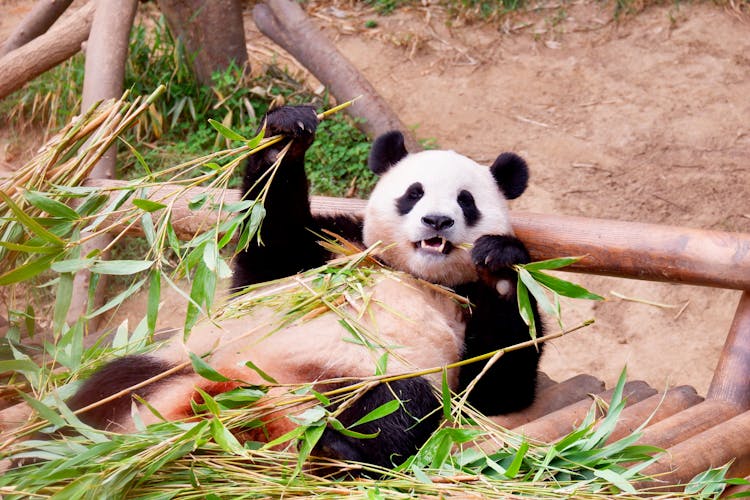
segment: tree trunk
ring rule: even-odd
[[[365,121],[359,126],[370,138],[391,130],[400,130],[404,135],[407,148],[411,153],[423,149],[383,98],[350,61],[345,58],[328,38],[313,24],[299,5],[293,0],[267,0],[267,3],[258,3],[253,10],[254,20],[260,31],[291,54],[319,80],[328,88],[339,103],[347,101],[359,96],[364,97],[347,109],[347,113],[356,118],[361,118]]]
[[[15,50],[5,55],[0,58],[0,99],[19,89],[27,82],[73,56],[81,49],[81,44],[88,39],[96,3],[91,1],[38,37]]]
[[[0,57],[22,46],[47,31],[52,25],[68,7],[72,2],[72,0],[39,0],[6,41],[0,49]]]
[[[137,8],[138,0],[97,0],[97,5],[86,50],[86,56],[82,103],[82,111],[86,111],[91,105],[100,100],[121,98],[123,91],[125,69],[129,46],[129,36]],[[91,277],[90,272],[84,270],[76,274],[74,281],[73,295],[67,318],[69,323],[75,321],[86,312],[88,292]],[[116,147],[112,146],[102,157],[90,173],[89,178],[96,179],[114,179],[117,153]],[[82,250],[87,254],[92,251],[105,249],[112,241],[108,234],[91,240]],[[96,326],[96,322],[89,325],[93,330]],[[96,297],[103,297],[100,292]]]
[[[158,0],[158,4],[172,32],[183,44],[192,63],[192,68],[199,82],[210,87],[212,81],[212,73],[219,71],[224,71],[233,63],[239,68],[244,70],[249,62],[246,48],[241,4],[240,0]]]

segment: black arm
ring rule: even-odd
[[[489,235],[477,240],[471,253],[480,275],[481,281],[457,287],[457,292],[468,297],[473,306],[466,330],[465,351],[463,360],[499,349],[530,340],[529,329],[519,314],[516,293],[517,275],[511,265],[527,263],[531,260],[523,242],[512,236]],[[539,343],[538,348],[529,347],[502,355],[473,388],[468,400],[474,407],[488,415],[502,414],[523,409],[533,402],[536,387],[537,369],[542,347]],[[482,370],[486,362],[478,362],[462,367],[459,377],[459,388],[464,390]],[[534,299],[530,297],[535,318],[537,335],[543,335],[543,328]]]

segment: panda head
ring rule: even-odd
[[[381,256],[388,265],[426,280],[448,286],[453,286],[477,280],[477,274],[470,255],[471,244],[483,234],[512,234],[506,200],[520,196],[526,188],[529,171],[524,160],[513,153],[502,153],[489,168],[453,151],[425,151],[413,154],[407,153],[401,132],[388,132],[374,141],[369,160],[369,167],[376,174],[381,176],[371,195],[365,212],[363,238],[365,245],[370,246],[381,240],[385,248]]]

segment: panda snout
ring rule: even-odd
[[[452,218],[447,216],[430,214],[422,217],[422,223],[429,227],[439,231],[449,228],[453,226],[455,222]]]

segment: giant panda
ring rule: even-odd
[[[377,332],[379,347],[396,346],[387,366],[387,374],[441,366],[529,340],[529,330],[519,314],[515,294],[517,277],[511,266],[530,262],[525,245],[512,234],[506,201],[520,196],[527,186],[528,170],[525,161],[513,153],[502,153],[489,168],[453,151],[407,152],[401,132],[389,132],[374,140],[368,162],[371,170],[379,176],[362,219],[350,215],[318,216],[311,213],[304,157],[314,138],[319,120],[312,106],[289,106],[269,111],[264,122],[268,135],[284,135],[285,141],[248,158],[242,185],[247,199],[258,197],[263,177],[288,145],[265,198],[266,215],[261,228],[262,242],[253,242],[236,256],[233,284],[237,289],[282,278],[323,265],[332,255],[318,241],[327,230],[363,247],[378,246],[377,258],[398,274],[378,274],[366,293],[373,310],[360,320]],[[211,382],[187,367],[133,391],[160,414],[141,408],[140,418],[144,423],[191,418],[191,401],[200,400],[196,388],[213,395],[245,384],[266,384],[257,371],[246,366],[249,360],[281,384],[313,384],[322,389],[333,387],[319,383],[331,379],[356,379],[375,375],[377,352],[347,340],[347,333],[334,313],[278,327],[277,311],[261,307],[246,316],[197,326],[185,344],[179,334],[154,353],[116,359],[89,378],[68,404],[76,410],[184,364],[189,351],[205,357],[206,362],[233,382]],[[416,451],[439,425],[441,414],[434,389],[442,381],[439,373],[375,385],[341,412],[338,419],[348,427],[375,408],[398,397],[401,407],[387,416],[352,428],[359,433],[378,434],[372,439],[359,439],[326,428],[311,455],[351,460],[387,467],[400,463]],[[468,403],[489,416],[526,408],[533,400],[541,345],[505,353],[484,373],[469,394]],[[130,394],[81,414],[81,420],[93,426],[123,432],[135,431]],[[475,362],[447,374],[452,390],[465,390],[485,366]],[[284,417],[270,420],[263,430],[267,439],[281,435],[294,424]],[[449,287],[469,303],[443,293],[439,287]],[[532,304],[537,326],[542,329],[536,306]]]

